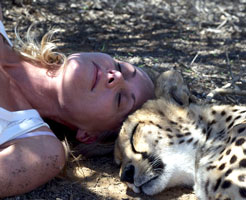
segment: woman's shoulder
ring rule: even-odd
[[[52,177],[58,174],[64,166],[66,161],[65,151],[63,146],[61,142],[55,137],[43,135],[39,135],[41,136],[30,137],[19,139],[15,139],[8,142],[0,146],[0,152],[6,152],[5,154],[1,154],[0,156],[12,156],[16,158],[21,158],[26,161],[20,163],[25,163],[26,167],[31,169],[35,165],[35,170],[39,172],[44,174],[44,176]],[[51,179],[46,177],[47,180]],[[32,170],[29,171],[33,172]]]
[[[31,109],[33,108],[23,95],[19,88],[18,87],[12,79],[7,73],[4,69],[0,61],[0,89],[1,93],[0,98],[0,107],[2,107],[10,111],[24,110]]]

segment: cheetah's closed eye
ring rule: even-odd
[[[220,199],[235,200],[246,199],[246,106],[216,105],[198,105],[194,103],[187,103],[187,96],[181,91],[176,93],[178,97],[186,103],[182,105],[176,100],[161,94],[157,100],[150,100],[144,104],[142,108],[133,113],[124,123],[115,146],[115,159],[118,164],[121,164],[120,176],[122,181],[127,182],[130,187],[136,192],[142,191],[150,196],[160,192],[166,188],[179,185],[185,185],[194,186],[195,193],[199,199],[206,200]]]

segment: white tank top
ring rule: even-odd
[[[3,24],[1,20],[0,21],[0,33],[5,39],[12,48],[13,45],[11,41],[10,41],[7,35]]]
[[[0,145],[6,142],[17,138],[21,138],[34,136],[41,135],[49,135],[57,137],[52,132],[44,131],[30,132],[40,127],[45,126],[49,128],[48,124],[44,122],[37,111],[33,109],[17,111],[11,112],[7,110],[0,107]]]

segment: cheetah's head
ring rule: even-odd
[[[165,171],[165,164],[153,150],[155,141],[152,141],[151,136],[148,132],[158,131],[156,126],[151,124],[147,124],[135,121],[131,121],[130,117],[124,124],[115,145],[115,159],[116,163],[121,165],[120,174],[121,181],[126,182],[130,188],[134,190],[134,192],[139,193],[141,190],[148,195],[152,195],[161,191],[164,189],[165,185],[159,189],[159,186],[163,184],[163,180],[159,180],[162,176]],[[159,181],[162,184],[158,184]]]
[[[116,163],[121,165],[120,174],[121,181],[127,182],[128,186],[134,190],[134,192],[143,192],[149,195],[153,195],[160,192],[173,184],[171,180],[173,178],[174,166],[175,159],[173,156],[173,148],[170,147],[169,128],[172,121],[173,117],[178,118],[177,113],[181,115],[186,115],[184,107],[188,104],[189,95],[188,90],[181,76],[175,72],[169,72],[163,73],[158,83],[164,89],[155,91],[160,98],[154,100],[150,100],[143,105],[141,109],[138,110],[130,116],[128,118],[123,125],[115,145],[115,159]],[[172,90],[172,94],[167,94],[170,90]],[[178,79],[174,78],[178,75]]]

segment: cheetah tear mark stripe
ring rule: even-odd
[[[140,154],[142,155],[147,153],[145,152],[138,152],[135,148],[133,142],[133,138],[136,131],[138,127],[141,123],[143,124],[148,123],[158,127],[158,128],[162,129],[163,128],[159,125],[154,123],[155,122],[149,121],[145,122],[141,121],[135,125],[131,133],[131,140],[130,138],[131,143],[131,147],[133,152],[136,153]]]
[[[130,139],[132,151],[135,153],[137,153],[142,154],[139,152],[137,152],[134,146],[133,142],[133,138],[138,126],[139,126],[139,123],[137,123],[134,127],[131,133],[131,139]]]
[[[133,142],[133,138],[140,123],[144,123],[143,122],[139,122],[139,123],[135,125],[131,133],[131,140],[130,138],[131,143],[131,147],[133,152],[139,154],[141,154],[143,158],[143,159],[147,159],[149,163],[153,166],[153,170],[159,174],[161,174],[164,169],[166,165],[164,164],[160,158],[157,158],[153,155],[148,155],[148,153],[146,152],[138,152],[135,148]],[[151,123],[153,124],[154,123],[150,121],[150,123]]]

